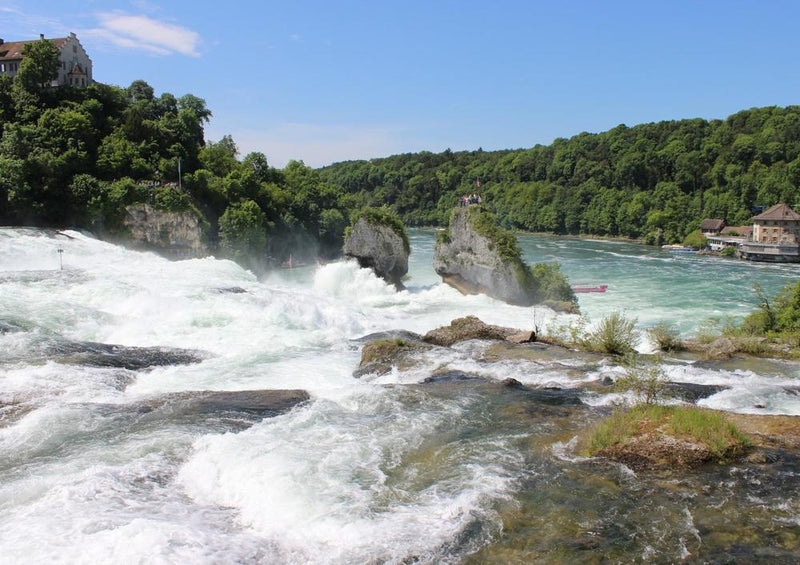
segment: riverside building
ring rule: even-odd
[[[753,218],[753,230],[751,238],[741,244],[739,251],[741,258],[755,261],[776,262],[800,262],[800,243],[797,238],[800,234],[800,215],[785,204],[777,204]]]

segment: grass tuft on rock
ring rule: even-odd
[[[627,464],[636,469],[681,466],[694,466],[708,462],[725,463],[745,451],[750,445],[748,438],[743,434],[719,412],[694,407],[639,404],[627,410],[619,409],[593,429],[588,440],[588,454],[605,456]]]

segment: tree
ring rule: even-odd
[[[262,266],[266,247],[266,234],[264,226],[265,217],[263,212],[253,200],[246,200],[229,206],[219,220],[220,243],[223,249],[234,259],[244,265],[257,269]]]
[[[45,89],[58,77],[59,59],[59,51],[51,40],[43,39],[25,44],[22,51],[23,59],[20,65],[18,73],[15,78],[18,84],[25,90],[29,92],[35,92]]]
[[[154,90],[145,80],[134,80],[127,90],[130,100],[134,102],[139,101],[145,101],[149,102],[154,100]]]
[[[266,156],[260,152],[250,152],[243,160],[243,165],[247,168],[251,170],[257,180],[261,182],[269,182],[271,179],[268,162]]]

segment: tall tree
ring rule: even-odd
[[[27,91],[34,92],[45,89],[58,77],[59,57],[59,51],[52,41],[43,38],[38,41],[27,43],[22,50],[23,59],[16,77],[19,85]]]

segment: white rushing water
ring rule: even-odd
[[[465,438],[444,447],[433,438],[452,433],[476,416],[475,397],[441,399],[403,385],[423,381],[436,367],[477,373],[500,380],[511,376],[529,385],[593,380],[615,367],[607,364],[581,374],[578,363],[542,366],[522,360],[481,366],[471,353],[481,344],[464,344],[428,359],[423,369],[354,379],[361,346],[352,340],[377,331],[403,329],[422,333],[470,313],[489,323],[531,328],[532,309],[506,305],[483,296],[464,296],[439,282],[430,265],[431,233],[414,234],[409,289],[399,293],[351,261],[273,274],[261,281],[232,262],[210,258],[171,262],[153,254],[131,251],[78,233],[0,228],[0,321],[14,327],[0,336],[0,563],[399,563],[415,557],[428,564],[454,561],[487,542],[500,527],[496,504],[511,497],[524,470],[524,455],[503,431]],[[688,363],[667,367],[673,380],[731,387],[703,401],[707,406],[745,412],[800,414],[800,398],[785,391],[797,384],[797,365],[774,362],[774,370],[710,369]],[[305,389],[313,400],[290,412],[246,427],[231,427],[224,421],[187,421],[166,410],[141,409],[148,402],[179,391]],[[59,362],[42,346],[56,340],[88,341],[129,346],[183,348],[202,351],[202,362],[137,370]],[[582,297],[585,310],[610,297]],[[614,396],[586,398],[588,403],[603,404]],[[433,469],[426,463],[431,457],[446,463]],[[59,270],[59,249],[63,250],[63,270]]]

